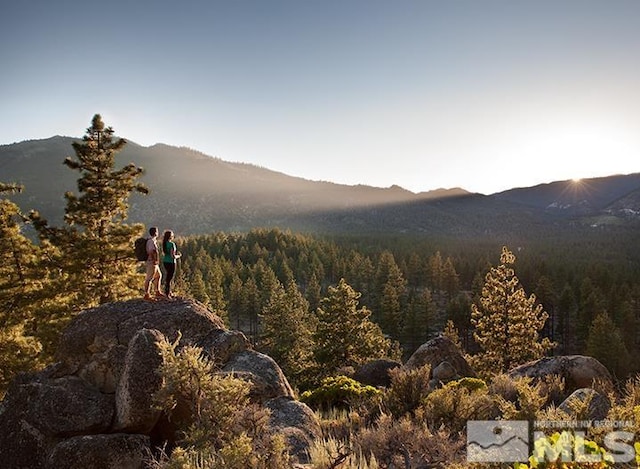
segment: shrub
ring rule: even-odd
[[[442,467],[444,463],[452,461],[460,457],[465,443],[459,435],[450,433],[442,428],[433,432],[422,418],[418,414],[415,418],[407,415],[398,419],[386,414],[382,414],[375,424],[354,435],[353,439],[364,454],[373,454],[382,467],[394,467],[398,468],[409,467],[413,468],[424,467]]]
[[[352,448],[349,444],[331,437],[326,437],[319,440],[314,441],[310,447],[309,454],[311,464],[314,469],[332,469],[338,467],[341,469],[380,469],[376,459],[373,455],[366,456],[359,450]]]
[[[313,390],[306,391],[301,395],[300,400],[313,408],[326,410],[332,408],[347,409],[353,406],[374,403],[383,393],[372,386],[364,385],[346,376],[340,375],[323,379],[320,386]]]
[[[544,385],[540,382],[533,383],[533,379],[528,377],[524,377],[511,380],[510,384],[511,388],[508,392],[508,396],[504,397],[501,393],[496,394],[495,399],[500,410],[503,418],[507,420],[535,420],[537,415],[541,410],[547,401],[547,397]],[[508,387],[504,385],[505,390]]]
[[[494,401],[488,392],[486,385],[480,380],[460,380],[460,382],[452,382],[439,389],[435,390],[426,397],[420,408],[420,413],[432,428],[446,427],[452,432],[457,432],[463,430],[468,420],[486,420],[495,416],[496,410]]]
[[[480,390],[487,391],[487,385],[485,381],[481,379],[477,378],[472,378],[466,377],[458,380],[452,381],[446,384],[444,387],[449,389],[453,389],[464,388],[471,392]]]
[[[391,379],[391,384],[384,397],[383,402],[386,410],[394,416],[399,417],[408,413],[412,413],[419,407],[421,403],[431,391],[430,380],[431,366],[426,365],[416,369],[408,370],[401,368],[396,368],[388,372]]]
[[[187,346],[177,351],[180,336],[173,344],[164,339],[158,343],[163,360],[160,371],[163,378],[163,386],[154,396],[155,404],[169,415],[179,431],[178,446],[168,455],[164,454],[155,458],[148,464],[154,469],[204,469],[213,467],[223,469],[280,469],[288,466],[289,458],[283,438],[272,433],[268,426],[269,412],[249,402],[250,384],[232,375],[216,374],[213,361],[205,357],[199,347]]]

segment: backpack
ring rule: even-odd
[[[136,239],[134,243],[134,250],[135,256],[138,261],[146,261],[148,258],[148,254],[146,248],[147,238],[141,237]]]

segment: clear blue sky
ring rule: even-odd
[[[437,0],[318,0],[272,1],[116,0],[105,2],[66,0],[23,0],[3,3],[0,14],[0,144],[59,135],[81,136],[96,112],[120,135],[145,146],[160,143],[189,147],[226,160],[250,163],[310,179],[386,187],[396,184],[416,192],[454,185],[484,193],[555,180],[640,172],[640,0]]]

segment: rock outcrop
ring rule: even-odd
[[[562,411],[572,418],[579,420],[604,420],[607,416],[611,408],[611,402],[606,396],[590,388],[582,388],[575,391],[563,402],[557,408]]]
[[[378,387],[389,387],[391,383],[391,379],[389,373],[391,370],[402,366],[402,363],[394,360],[384,359],[378,359],[364,364],[356,370],[353,378],[363,384]]]
[[[531,377],[535,379],[543,379],[548,376],[552,375],[556,375],[563,379],[565,383],[565,392],[570,393],[581,388],[591,388],[604,391],[611,389],[613,381],[610,373],[598,360],[592,357],[580,355],[570,355],[566,356],[545,357],[519,366],[509,371],[508,375],[513,378],[522,377]]]
[[[108,304],[81,312],[70,324],[62,336],[56,356],[57,362],[38,374],[20,376],[10,385],[4,400],[0,404],[0,466],[9,469],[70,468],[141,469],[153,444],[163,444],[157,438],[166,436],[167,417],[153,405],[152,396],[163,385],[158,371],[163,361],[156,343],[164,337],[173,342],[180,336],[180,345],[195,345],[216,362],[224,373],[232,373],[252,383],[251,399],[272,411],[271,429],[286,433],[292,453],[302,458],[312,439],[319,435],[319,425],[310,409],[294,399],[290,385],[277,364],[269,357],[253,350],[249,342],[241,332],[225,330],[222,320],[201,304],[190,300],[155,302],[133,300]]]
[[[446,375],[448,379],[452,379],[464,377],[477,377],[476,373],[467,362],[458,348],[450,339],[443,335],[439,335],[419,347],[411,356],[403,366],[407,369],[414,369],[419,368],[427,364],[431,366],[432,374],[437,370],[436,374],[442,377]],[[446,365],[440,365],[446,362]],[[452,370],[456,370],[454,374]]]

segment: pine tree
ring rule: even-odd
[[[547,338],[540,340],[539,334],[543,327],[548,316],[540,304],[536,304],[535,294],[527,297],[512,267],[516,259],[514,254],[503,246],[499,267],[491,268],[486,277],[479,306],[472,303],[472,322],[475,327],[474,337],[481,350],[474,358],[479,371],[487,374],[503,372],[528,361],[542,357],[553,346]]]
[[[400,337],[400,341],[405,351],[412,352],[428,340],[431,329],[434,325],[434,319],[436,312],[436,307],[430,291],[427,287],[421,292],[416,292],[409,302],[407,310],[402,326],[402,332]]]
[[[376,285],[377,299],[375,307],[375,317],[384,332],[392,337],[397,338],[402,326],[403,314],[403,310],[406,304],[407,283],[403,276],[402,272],[398,266],[392,253],[388,251],[384,251],[380,257],[376,274]]]
[[[384,337],[379,327],[370,320],[371,312],[365,307],[359,308],[359,294],[342,278],[336,287],[329,287],[327,296],[321,301],[321,305],[316,312],[318,323],[314,336],[314,359],[322,370],[320,374],[330,375],[342,367],[359,365],[371,359],[382,358],[397,358],[397,352],[393,351],[391,342]]]
[[[299,384],[305,381],[305,375],[312,366],[312,334],[315,327],[308,309],[308,303],[303,297],[294,281],[290,280],[285,286],[278,284],[263,311],[261,317],[262,321],[261,348],[278,363],[293,385]]]
[[[115,156],[127,143],[122,139],[114,140],[114,129],[105,126],[100,115],[95,115],[82,141],[73,143],[75,158],[67,157],[63,164],[80,173],[77,183],[79,195],[69,192],[64,195],[67,203],[64,220],[66,227],[52,227],[36,212],[32,212],[31,218],[42,240],[49,241],[60,250],[61,255],[56,261],[63,272],[68,276],[67,289],[76,295],[76,308],[88,307],[100,303],[129,298],[139,293],[141,283],[131,251],[133,240],[142,233],[142,225],[125,225],[128,212],[128,198],[133,192],[148,193],[147,188],[137,180],[144,170],[131,163],[120,169],[115,169]]]
[[[603,365],[619,379],[624,379],[631,368],[631,361],[629,353],[626,347],[620,330],[608,314],[606,312],[596,315],[590,326],[586,349],[586,353],[600,361]]]
[[[42,291],[48,287],[48,274],[41,269],[40,262],[41,249],[30,241],[22,232],[25,219],[17,205],[6,199],[0,199],[0,251],[5,259],[0,264],[0,397],[9,382],[17,373],[36,369],[41,363],[42,342],[37,336],[42,316]],[[0,183],[0,194],[8,194],[22,191],[22,187],[15,184]]]

